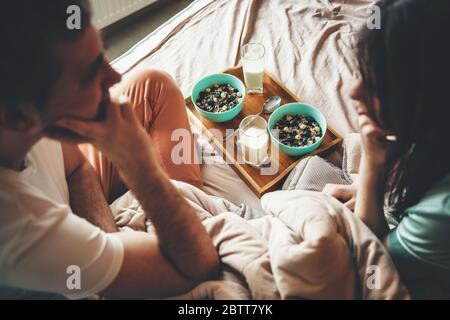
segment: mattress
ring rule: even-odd
[[[356,64],[355,48],[358,32],[365,23],[372,1],[362,0],[343,0],[339,1],[317,0],[197,0],[159,28],[147,36],[127,52],[112,63],[115,69],[124,74],[139,68],[148,67],[162,69],[171,74],[180,87],[185,97],[189,96],[194,83],[205,76],[240,64],[240,47],[247,42],[261,42],[266,48],[265,69],[274,75],[302,101],[314,105],[325,114],[328,124],[342,135],[356,131],[356,113],[348,93],[352,86],[358,79]],[[202,166],[207,192],[225,197],[235,202],[246,202],[250,205],[259,206],[259,200],[228,166],[213,156],[214,161]],[[207,144],[199,138],[199,148],[208,148]]]

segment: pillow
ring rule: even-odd
[[[333,164],[318,156],[312,156],[301,160],[287,178],[282,187],[283,190],[299,190],[322,191],[325,186],[330,183],[337,184],[350,184],[353,182],[345,175],[343,170]]]

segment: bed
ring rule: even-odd
[[[295,299],[300,297],[314,299],[353,299],[357,297],[368,299],[405,299],[409,297],[384,247],[365,225],[335,199],[323,194],[296,190],[268,193],[260,200],[221,158],[192,120],[191,125],[203,157],[202,171],[207,195],[190,185],[175,181],[179,191],[198,213],[216,248],[224,266],[221,280],[203,283],[189,293],[175,298],[183,299]],[[351,87],[357,80],[355,49],[358,30],[366,21],[372,1],[360,0],[197,0],[112,63],[122,75],[144,67],[160,68],[170,73],[179,85],[185,97],[189,96],[193,84],[203,76],[240,64],[240,45],[251,41],[262,43],[266,49],[266,69],[302,100],[318,107],[325,115],[329,124],[343,136],[356,131],[355,120],[356,114],[348,94]],[[373,290],[365,286],[369,277],[367,266],[379,266],[383,274],[382,290]],[[241,203],[269,214],[252,220],[241,219],[238,213]],[[329,159],[339,161],[339,151]],[[314,230],[303,234],[306,227]],[[309,241],[306,233],[315,239]],[[128,206],[120,203],[119,208]]]
[[[113,66],[120,72],[126,74],[137,68],[148,67],[163,69],[172,75],[180,87],[185,97],[189,96],[193,84],[203,76],[240,64],[240,46],[248,42],[260,42],[266,47],[266,69],[276,77],[302,100],[318,107],[325,115],[329,124],[343,136],[356,131],[355,122],[356,113],[348,96],[348,92],[356,80],[356,58],[354,52],[357,32],[367,19],[369,8],[374,1],[360,0],[341,0],[337,1],[319,0],[197,0],[156,30],[147,36],[127,52],[113,62]],[[202,168],[206,192],[226,198],[236,203],[244,202],[256,208],[260,208],[260,201],[240,179],[229,166],[221,162],[206,139],[196,131],[198,146],[204,156]]]

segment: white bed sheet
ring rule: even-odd
[[[217,72],[240,63],[240,48],[242,44],[252,41],[261,42],[266,48],[266,69],[274,75],[303,101],[314,105],[324,113],[329,124],[342,135],[356,131],[355,121],[356,115],[352,102],[348,95],[349,90],[356,80],[356,58],[354,54],[357,32],[364,23],[367,16],[367,10],[373,2],[368,0],[347,0],[343,1],[313,0],[197,0],[113,62],[113,66],[121,73],[126,73],[138,68],[152,67],[162,69],[170,73],[179,85],[185,97],[189,96],[193,84],[205,75]],[[205,181],[205,192],[224,197],[236,203],[244,202],[259,208],[259,200],[227,164],[202,164],[202,171]],[[203,139],[198,139],[199,148],[209,148],[208,143]],[[212,159],[204,159],[205,163]]]

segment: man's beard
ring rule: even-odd
[[[74,140],[82,140],[82,138],[76,133],[68,129],[57,126],[51,123],[44,131],[47,136],[55,138],[59,137],[63,137],[68,138]],[[100,122],[105,120],[107,115],[107,109],[110,104],[110,97],[108,93],[101,101],[99,104],[97,114],[92,121],[96,121]]]
[[[94,121],[104,121],[106,118],[107,112],[107,108],[108,108],[110,103],[110,99],[109,94],[104,98],[103,98],[99,105],[98,111],[96,117],[95,115]]]

